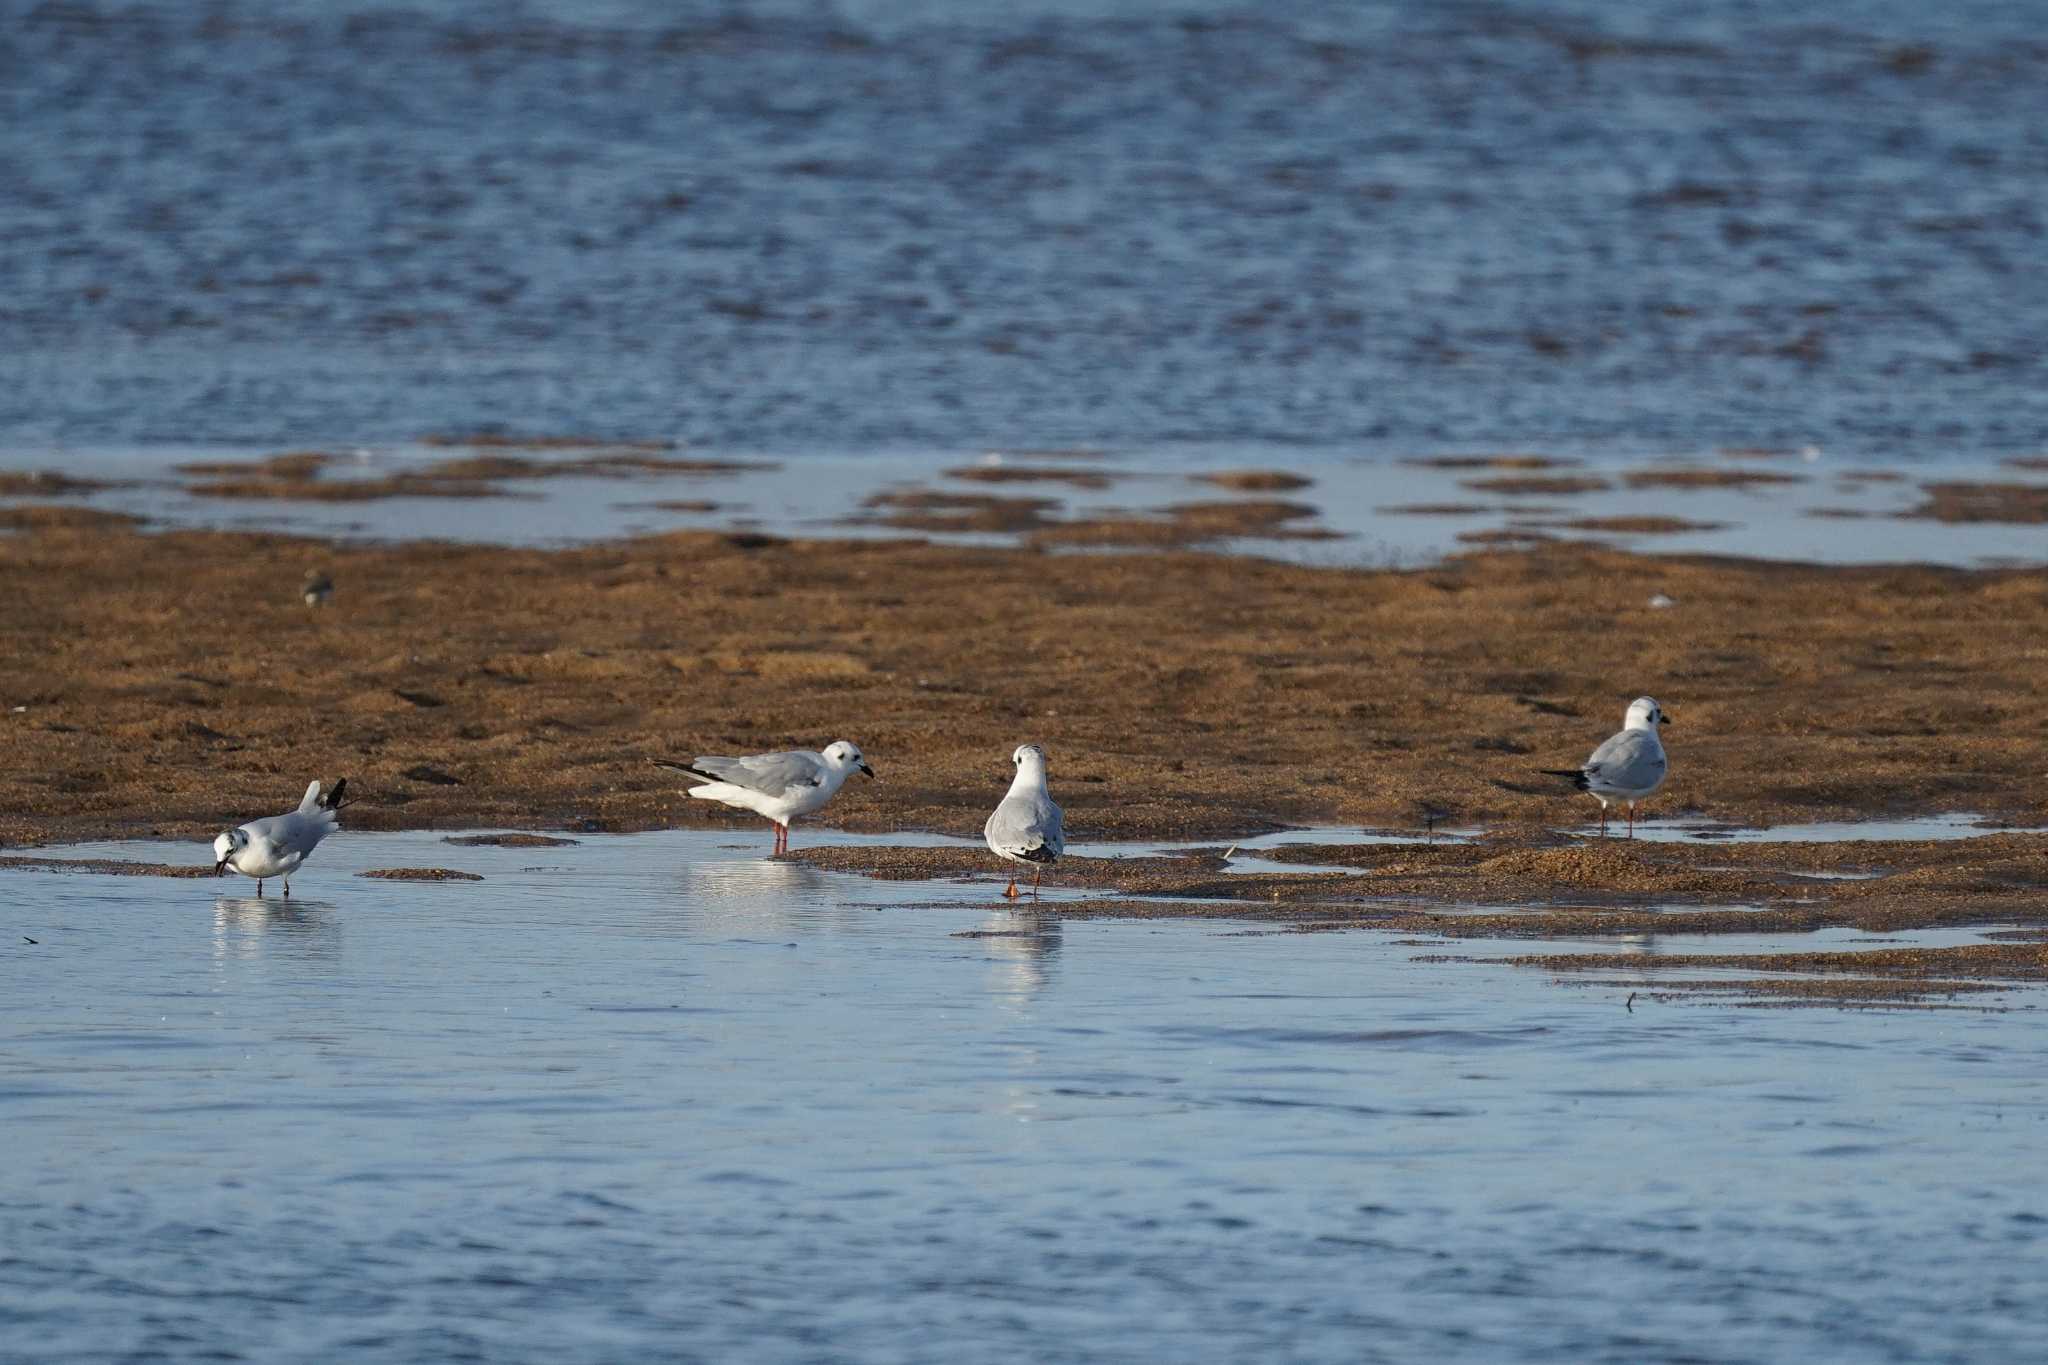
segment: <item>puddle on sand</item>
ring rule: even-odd
[[[1764,827],[1749,827],[1692,821],[1637,823],[1634,837],[1652,842],[1807,843],[1833,843],[1863,841],[1904,842],[1964,839],[2004,833],[2040,833],[2038,828],[2009,825],[1984,816],[1966,813],[1948,813],[1935,815],[1863,821],[1795,823]],[[1598,838],[1597,822],[1566,831],[1583,837]],[[1813,877],[1857,875],[1849,874],[1804,873]],[[1610,826],[1609,837],[1617,837]]]
[[[987,885],[919,884],[912,895],[956,907],[900,910],[906,887],[761,858],[726,831],[675,831],[536,849],[449,846],[438,835],[345,833],[323,846],[286,900],[251,897],[249,883],[8,872],[7,990],[0,992],[0,1118],[10,1138],[0,1209],[7,1321],[52,1359],[160,1354],[406,1361],[465,1353],[514,1362],[658,1354],[904,1358],[903,1342],[944,1322],[929,1359],[1355,1357],[1361,1329],[1418,1357],[1470,1362],[1536,1354],[1583,1359],[1813,1357],[1853,1340],[1874,1356],[2026,1359],[2047,1331],[2048,1197],[2010,1173],[2033,1168],[2048,1121],[2048,1015],[1622,1008],[1609,992],[1562,991],[1540,971],[1428,961],[1387,933],[1235,935],[1209,922],[1060,921],[996,907]],[[427,865],[479,872],[484,881],[416,886],[354,877],[367,868]],[[204,861],[198,843],[102,845],[91,851],[148,861]]]
[[[1168,856],[1195,851],[1229,855],[1221,870],[1237,873],[1314,875],[1334,873],[1356,875],[1360,869],[1340,865],[1285,861],[1259,856],[1262,851],[1289,846],[1326,846],[1416,844],[1470,841],[1475,832],[1462,830],[1413,831],[1342,826],[1285,829],[1232,840],[1181,841],[1132,845],[1107,845],[1085,851],[1098,856],[1114,856],[1135,846],[1137,856]],[[1077,844],[1072,851],[1083,851]]]

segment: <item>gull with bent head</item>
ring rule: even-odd
[[[797,817],[815,812],[828,803],[852,773],[859,770],[874,780],[875,774],[856,745],[841,739],[821,751],[790,751],[741,757],[699,756],[687,762],[664,759],[650,759],[656,766],[679,770],[707,783],[688,789],[688,796],[752,811],[769,819],[777,832],[772,857],[788,853],[788,824]]]
[[[319,780],[312,781],[296,811],[253,821],[219,834],[214,842],[217,877],[229,869],[258,880],[257,895],[263,895],[263,881],[274,876],[283,880],[285,897],[289,897],[289,877],[303,865],[323,838],[338,830],[338,813],[348,803],[343,796],[347,781],[344,777],[323,797]]]
[[[1064,849],[1063,812],[1050,798],[1047,779],[1046,752],[1036,744],[1023,744],[1012,753],[1017,773],[1007,794],[985,823],[984,838],[988,847],[1001,858],[1033,865],[1032,896],[1036,898],[1043,869],[1058,860]],[[1004,895],[1014,900],[1019,894],[1014,874]]]
[[[1607,809],[1610,802],[1628,803],[1629,837],[1633,839],[1633,821],[1637,802],[1653,793],[1664,782],[1669,766],[1657,728],[1670,722],[1655,698],[1644,696],[1633,701],[1626,712],[1624,728],[1599,745],[1581,768],[1570,770],[1542,770],[1545,774],[1569,779],[1578,790],[1592,793],[1601,803],[1601,834],[1606,834]]]

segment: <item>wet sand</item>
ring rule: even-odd
[[[358,826],[637,829],[733,818],[685,797],[647,758],[858,740],[883,776],[845,791],[824,818],[853,830],[930,829],[971,835],[1006,782],[1009,748],[1028,738],[1051,748],[1055,788],[1082,840],[1220,836],[1300,823],[1501,826],[1584,821],[1595,806],[1536,770],[1578,763],[1641,691],[1668,704],[1674,776],[1649,809],[1746,823],[1971,810],[2035,822],[2048,818],[2048,733],[2038,702],[2048,572],[1800,567],[1646,557],[1566,545],[1477,555],[1421,571],[1313,568],[1199,553],[1075,554],[689,533],[553,551],[427,544],[346,547],[287,536],[196,532],[143,535],[117,521],[26,518],[0,545],[8,649],[0,680],[13,761],[0,779],[0,838],[9,844],[152,833],[192,837],[291,804],[309,778],[348,776],[366,798],[350,815]],[[309,567],[333,572],[333,606],[308,610],[296,590]]]

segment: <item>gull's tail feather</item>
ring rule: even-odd
[[[310,813],[320,808],[321,782],[315,778],[309,785],[298,808],[299,813]]]
[[[714,782],[723,780],[713,774],[706,772],[685,762],[659,758],[653,758],[649,761],[656,766],[681,771],[708,781]]]
[[[1539,770],[1542,774],[1563,778],[1571,782],[1576,789],[1582,791],[1588,790],[1590,784],[1586,773],[1582,768],[1572,770]]]

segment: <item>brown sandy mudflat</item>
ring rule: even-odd
[[[614,510],[629,511],[661,511],[679,513],[705,514],[719,510],[722,504],[707,500],[681,499],[666,499],[612,504]]]
[[[1594,476],[1533,476],[1508,476],[1460,481],[1462,488],[1511,496],[1554,495],[1568,495],[1608,491],[1612,486],[1605,478]]]
[[[1059,523],[1033,533],[1031,543],[1039,547],[1128,547],[1181,548],[1231,539],[1284,540],[1335,540],[1342,535],[1321,526],[1300,524],[1312,521],[1319,513],[1314,506],[1274,499],[1249,498],[1225,502],[1200,502],[1168,505],[1158,514],[1108,514]]]
[[[1543,531],[1522,527],[1475,529],[1458,533],[1455,539],[1462,544],[1502,550],[1531,548],[1556,541],[1559,537]]]
[[[0,507],[0,532],[50,528],[81,529],[135,526],[140,519],[128,514],[81,506],[54,504],[25,504]]]
[[[943,471],[945,476],[956,480],[987,483],[1052,482],[1086,490],[1107,489],[1111,484],[1114,476],[1088,469],[1069,467],[989,464],[955,467]]]
[[[1506,454],[1485,456],[1439,456],[1406,458],[1400,462],[1413,467],[1446,470],[1515,470],[1528,471],[1545,470],[1575,466],[1584,463],[1579,460],[1537,455],[1515,455]]]
[[[1079,839],[1211,835],[1335,820],[1415,827],[1429,810],[1466,825],[1587,819],[1594,806],[1535,770],[1578,763],[1641,691],[1670,708],[1673,779],[1652,808],[1750,822],[1963,810],[2048,819],[2048,716],[2038,700],[2048,625],[2048,572],[1830,568],[1636,556],[1578,545],[1474,555],[1437,568],[1405,571],[1307,567],[1201,553],[1088,554],[683,533],[557,551],[429,544],[349,547],[291,536],[55,524],[0,538],[0,714],[12,760],[0,774],[0,839],[9,844],[157,831],[188,838],[291,805],[309,778],[347,776],[366,798],[348,816],[359,827],[628,829],[744,820],[687,800],[646,758],[858,740],[884,780],[855,783],[825,814],[848,828],[977,831],[1021,739],[1049,745],[1057,791]],[[310,563],[333,565],[336,605],[309,612],[296,589]],[[1650,609],[1659,590],[1683,606]]]
[[[1806,476],[1767,470],[1718,468],[1714,469],[1651,469],[1632,471],[1625,475],[1625,481],[1630,488],[1700,489],[1705,488],[1738,488],[1765,485],[1793,484],[1807,482]]]
[[[1703,522],[1672,516],[1646,515],[1618,515],[1602,517],[1587,517],[1541,524],[1564,529],[1596,533],[1648,535],[1699,533],[1724,529],[1725,523]]]
[[[564,435],[536,435],[526,436],[489,432],[470,433],[430,433],[419,438],[422,445],[433,447],[464,447],[476,449],[577,450],[599,450],[657,452],[676,449],[680,443],[669,439],[614,439],[592,436]]]
[[[505,482],[567,477],[624,479],[657,475],[709,476],[773,470],[772,463],[683,458],[653,454],[635,445],[568,458],[538,459],[502,453],[470,455],[372,477],[335,479],[321,477],[337,457],[321,452],[295,452],[246,461],[212,461],[178,466],[179,472],[204,480],[188,485],[187,492],[200,497],[293,501],[360,502],[400,497],[469,498],[515,496]]]
[[[85,494],[101,491],[116,486],[109,482],[83,479],[57,471],[41,470],[37,471],[0,471],[0,497],[43,497]]]
[[[213,478],[248,478],[291,481],[316,479],[327,466],[342,457],[327,452],[301,451],[282,453],[250,460],[222,460],[189,462],[174,466],[175,472],[189,476]]]
[[[1240,492],[1292,492],[1312,485],[1313,479],[1286,471],[1265,469],[1219,471],[1189,476],[1193,480]]]
[[[927,490],[902,490],[874,494],[863,501],[867,516],[851,519],[853,524],[879,525],[895,529],[955,534],[962,533],[1012,534],[1038,530],[1057,524],[1052,515],[1061,505],[1058,499],[940,492]]]
[[[1901,516],[1953,523],[1992,523],[2037,524],[2048,522],[2048,485],[1952,482],[1923,484],[1924,503]]]

